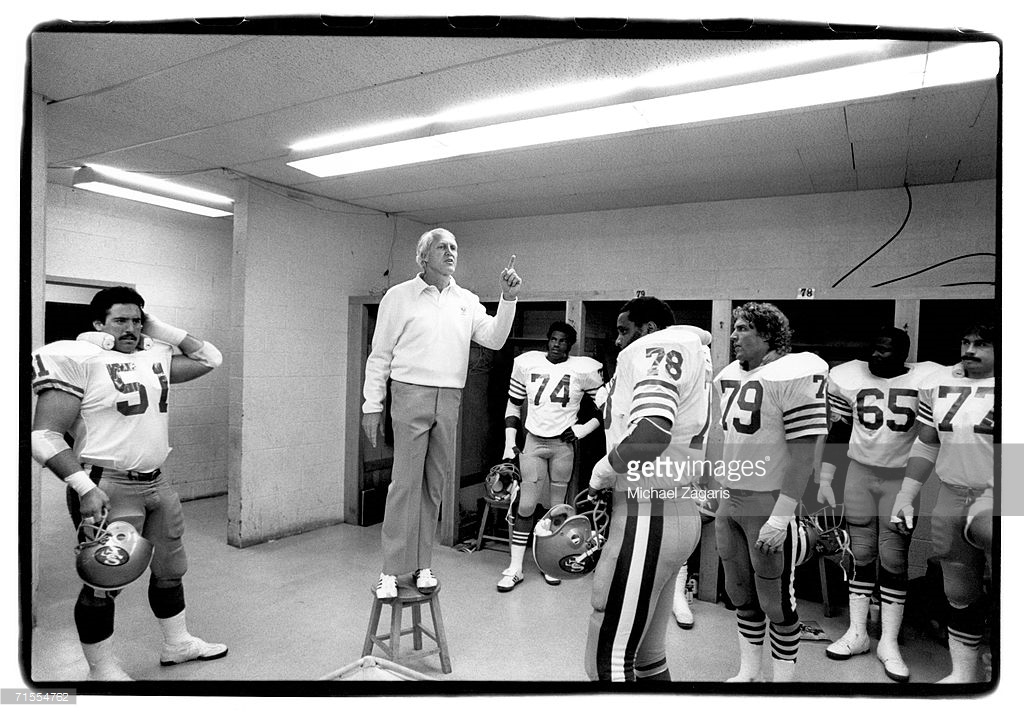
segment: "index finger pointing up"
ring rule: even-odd
[[[516,258],[516,254],[512,254],[509,262],[507,266],[507,269],[513,269],[514,263]]]

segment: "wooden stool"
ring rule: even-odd
[[[510,546],[511,542],[510,536],[502,536],[494,534],[485,534],[487,525],[492,509],[498,510],[506,515],[509,508],[509,500],[499,501],[484,497],[484,507],[479,525],[476,548],[479,550],[483,548],[485,539],[502,542]]]
[[[376,598],[376,586],[371,586],[373,603],[362,654],[367,657],[372,654],[374,645],[378,646],[389,660],[400,664],[401,660],[439,654],[443,673],[452,673],[450,658],[439,603],[439,587],[430,595],[421,594],[415,587],[398,584],[398,595],[395,599],[383,600]],[[386,604],[391,606],[391,627],[389,633],[377,634],[382,608]],[[433,626],[433,632],[422,623],[421,605],[429,603]],[[400,650],[401,636],[413,635],[413,650],[403,654]],[[407,606],[412,608],[412,627],[407,629],[402,628],[403,611]],[[423,634],[435,643],[435,647],[423,648]]]

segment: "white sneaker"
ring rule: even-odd
[[[846,660],[853,656],[866,653],[870,650],[870,638],[866,633],[860,634],[852,628],[838,640],[830,645],[826,649],[826,656],[831,659],[836,660]]]
[[[511,591],[520,583],[524,580],[524,576],[522,572],[518,572],[510,568],[502,571],[502,576],[497,583],[497,591],[502,593]]]
[[[227,646],[223,644],[206,642],[199,638],[191,636],[186,641],[173,645],[165,644],[161,653],[160,662],[161,666],[171,666],[194,660],[209,661],[224,657],[228,652]]]
[[[421,568],[415,572],[417,590],[423,594],[430,594],[434,592],[438,585],[438,580],[433,574],[430,568]]]
[[[543,576],[546,583],[552,586],[559,586],[562,582],[561,578],[554,577],[545,573]]]
[[[397,579],[395,575],[390,575],[381,573],[375,589],[377,599],[383,600],[387,600],[396,598],[398,594],[397,587]]]

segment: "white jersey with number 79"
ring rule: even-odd
[[[715,379],[714,386],[720,407],[723,435],[723,460],[729,469],[729,480],[722,483],[726,488],[759,491],[775,491],[780,489],[789,466],[788,440],[828,434],[826,392],[828,373],[828,364],[815,354],[803,352],[788,354],[748,371],[735,361],[722,370]]]

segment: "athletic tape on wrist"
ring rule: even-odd
[[[783,529],[788,525],[789,521],[795,514],[798,504],[797,500],[785,495],[780,494],[776,501],[770,517],[766,523],[777,529]]]
[[[591,489],[599,490],[612,485],[617,474],[609,461],[607,456],[600,459],[595,465],[592,471],[592,476],[589,485]]]
[[[819,474],[819,484],[831,484],[834,478],[836,469],[835,465],[823,463]]]
[[[88,492],[96,488],[97,485],[93,482],[84,470],[80,470],[66,477],[64,481],[77,493],[79,497],[83,497]]]

